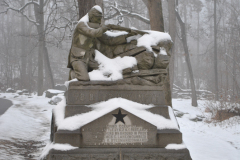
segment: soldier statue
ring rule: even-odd
[[[72,45],[69,53],[68,60],[68,68],[70,68],[69,80],[76,78],[80,81],[90,81],[89,77],[88,72],[94,69],[98,69],[98,63],[94,60],[95,54],[96,49],[103,53],[103,54],[109,58],[113,58],[113,52],[114,48],[118,45],[128,45],[126,39],[128,37],[138,34],[133,30],[129,29],[128,32],[130,33],[114,37],[106,35],[106,31],[112,29],[114,25],[107,25],[101,24],[102,16],[101,6],[94,6],[85,17],[82,18],[78,23],[74,31],[72,41]]]

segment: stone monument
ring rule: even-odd
[[[172,43],[170,36],[164,33],[150,31],[144,32],[130,29],[113,25],[100,25],[101,9],[98,5],[91,9],[90,14],[82,18],[76,28],[72,47],[69,54],[69,65],[70,70],[69,79],[68,89],[65,93],[65,97],[61,103],[54,109],[53,113],[51,131],[51,141],[55,144],[69,145],[71,149],[57,149],[53,147],[49,152],[46,158],[49,160],[73,160],[77,159],[86,160],[175,160],[190,160],[191,158],[188,150],[184,145],[181,133],[172,109],[169,85],[169,73],[168,69],[170,57],[169,50],[171,49]],[[115,60],[119,61],[127,56],[136,60],[131,67],[122,67],[121,73],[122,77],[115,80],[109,80],[115,73],[109,71],[100,72],[105,66],[99,62],[99,52],[111,60]],[[99,80],[93,79],[93,70],[97,70],[108,80]],[[145,44],[148,37],[155,39],[155,44],[150,44],[149,46],[141,45],[141,40]],[[115,30],[128,31],[126,32],[110,33],[109,29]]]

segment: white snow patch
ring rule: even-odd
[[[166,49],[164,47],[160,47],[160,53],[159,54],[163,55],[167,55]]]
[[[89,17],[88,13],[80,19],[78,23],[82,22],[86,23],[84,24],[90,28],[87,23],[89,22]],[[98,9],[97,10],[102,13],[102,10],[100,6],[96,5],[92,8]]]
[[[109,31],[104,32],[109,36],[112,37],[118,37],[119,36],[128,34],[128,32],[122,31],[115,32]]]
[[[76,78],[69,81],[66,81],[64,84],[68,90],[69,83],[70,84],[72,82],[78,81]]]
[[[139,71],[140,70],[136,70],[132,71],[132,73],[138,73]]]
[[[53,110],[55,116],[56,114],[55,119],[57,126],[62,123],[63,119],[64,121],[65,113],[66,99],[64,96],[59,96],[62,100],[62,102],[61,100]]]
[[[47,91],[54,94],[59,94],[64,93],[64,91],[52,89],[48,89]]]
[[[41,160],[45,158],[48,154],[51,149],[65,151],[76,149],[79,147],[74,147],[68,144],[59,144],[55,143],[57,144],[51,143],[49,142],[45,147],[42,152],[41,156],[40,157]]]
[[[78,129],[87,124],[93,121],[114,110],[118,108],[121,108],[154,125],[159,129],[178,129],[178,127],[176,123],[171,120],[167,119],[162,116],[155,114],[145,110],[154,107],[153,105],[145,105],[121,98],[114,98],[107,101],[105,101],[91,105],[87,106],[93,109],[92,111],[85,113],[84,113],[70,117],[64,119],[64,113],[63,108],[64,101],[60,102],[56,107],[54,111],[56,118],[56,125],[58,126],[58,130],[74,130]]]
[[[138,35],[140,34],[133,36],[129,37],[125,40],[127,40],[127,43],[129,43],[133,40],[138,40],[141,36],[142,38],[142,35]]]
[[[187,146],[183,143],[181,144],[169,144],[164,148],[169,149],[173,149],[178,150],[187,148],[185,147]]]
[[[94,8],[100,12],[102,13],[102,8],[98,5],[96,5],[92,8]]]
[[[88,26],[88,24],[87,24],[89,21],[89,17],[88,13],[80,19],[78,23],[83,22]]]
[[[135,65],[137,65],[137,60],[133,57],[126,56],[122,58],[121,57],[117,57],[113,59],[111,59],[107,57],[101,53],[99,51],[95,50],[95,60],[100,64],[98,70],[94,70],[91,72],[89,72],[89,76],[91,81],[96,80],[113,81],[118,80],[123,78],[122,74],[122,70],[128,68],[132,67]]]
[[[145,31],[149,33],[150,34],[145,34],[141,37],[138,40],[137,46],[139,47],[143,46],[144,47],[149,51],[152,51],[151,45],[152,46],[156,45],[162,41],[171,40],[171,38],[169,34],[167,33],[155,31]]]

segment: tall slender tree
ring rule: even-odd
[[[214,76],[215,92],[215,99],[217,100],[219,99],[218,82],[218,62],[217,47],[217,0],[214,0]]]
[[[197,98],[196,92],[194,79],[193,75],[192,66],[190,60],[189,52],[187,42],[187,38],[185,24],[182,20],[177,10],[176,13],[175,11],[176,15],[176,16],[180,25],[181,31],[181,36],[182,36],[181,38],[185,54],[185,60],[187,64],[188,71],[191,85],[192,99],[192,106],[198,107]]]

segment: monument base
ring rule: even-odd
[[[188,149],[180,149],[180,150],[157,148],[81,148],[77,149],[68,151],[63,151],[51,150],[47,158],[49,160],[191,160],[191,158]]]

